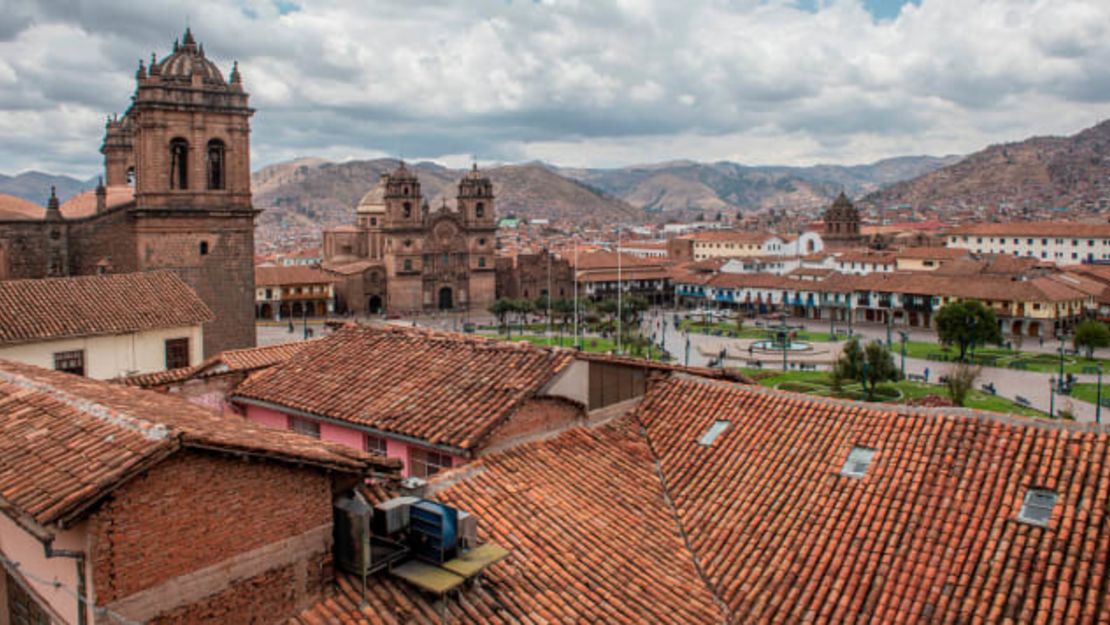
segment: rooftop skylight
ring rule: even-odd
[[[860,478],[864,477],[874,455],[877,450],[858,446],[852,449],[840,473],[844,476],[854,478]]]
[[[1041,526],[1048,526],[1057,497],[1055,492],[1043,489],[1031,489],[1026,495],[1024,502],[1017,518],[1021,522]]]
[[[712,445],[719,436],[729,428],[731,422],[724,420],[716,420],[710,427],[701,438],[699,441],[699,445],[707,446]]]

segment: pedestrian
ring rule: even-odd
[[[925,367],[924,372],[923,371],[925,383],[928,383],[930,371],[928,367]]]

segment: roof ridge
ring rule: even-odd
[[[110,425],[134,432],[151,441],[166,440],[172,431],[164,424],[151,422],[131,414],[104,405],[91,400],[76,397],[52,385],[0,369],[0,380],[26,390],[41,393],[79,412]]]

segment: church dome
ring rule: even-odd
[[[163,80],[175,80],[191,81],[194,75],[199,75],[205,84],[218,85],[226,85],[226,81],[217,65],[205,57],[203,46],[198,46],[190,30],[186,29],[182,45],[175,44],[174,52],[169,56],[151,68],[151,75],[160,75]]]
[[[361,198],[356,208],[356,213],[384,213],[386,209],[385,205],[386,185],[388,179],[388,175],[383,175],[377,184]]]

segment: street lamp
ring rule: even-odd
[[[869,363],[865,361],[862,363],[861,374],[861,400],[865,400],[865,394],[867,390],[866,384],[869,367]]]
[[[905,362],[906,358],[906,350],[908,338],[908,333],[905,331],[899,331],[901,343],[901,375],[904,380],[906,376]]]
[[[1055,398],[1056,386],[1056,377],[1050,377],[1050,418],[1055,418],[1054,402]]]
[[[1057,337],[1060,341],[1059,352],[1060,356],[1059,363],[1059,375],[1058,382],[1060,391],[1062,392],[1065,380],[1064,375],[1064,363],[1065,337],[1064,333],[1060,332]]]
[[[891,310],[888,309],[886,312],[886,319],[887,323],[886,332],[886,341],[888,349],[892,346],[892,315]]]
[[[686,336],[685,353],[685,366],[689,367],[690,354],[691,344],[689,333],[688,332]]]
[[[1102,378],[1103,370],[1101,364],[1097,364],[1097,384],[1096,407],[1096,425],[1101,423],[1102,393]]]

